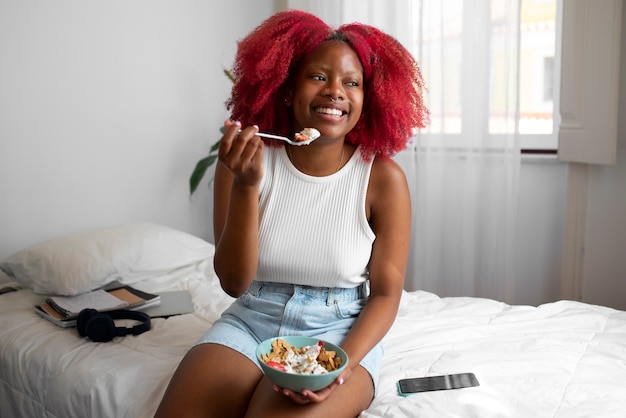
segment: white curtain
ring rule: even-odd
[[[515,228],[517,219],[520,154],[517,127],[518,116],[519,0],[295,0],[287,2],[289,7],[310,11],[333,25],[356,21],[371,24],[393,35],[413,53],[419,62],[428,89],[424,99],[431,112],[431,125],[414,138],[411,147],[397,156],[396,160],[405,170],[411,190],[413,207],[412,246],[405,286],[407,290],[427,290],[443,296],[469,296],[488,297],[513,303],[515,299]]]

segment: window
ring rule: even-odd
[[[360,21],[372,24],[395,36],[414,52],[420,62],[429,90],[445,93],[429,103],[432,119],[429,135],[436,141],[438,136],[449,138],[469,130],[469,138],[475,133],[466,125],[475,123],[482,134],[486,123],[494,146],[498,146],[498,131],[510,133],[512,125],[509,108],[499,103],[490,109],[460,91],[469,84],[479,82],[486,87],[490,81],[485,71],[466,72],[468,57],[483,66],[489,56],[482,52],[473,57],[470,52],[499,39],[495,29],[502,24],[504,12],[519,14],[520,43],[513,45],[503,43],[500,51],[520,50],[520,109],[518,131],[521,136],[523,150],[558,151],[559,159],[573,162],[611,164],[615,161],[617,137],[617,118],[622,10],[622,0],[521,0],[521,9],[517,9],[516,2],[505,0],[476,1],[472,0],[388,0],[384,1],[344,0],[340,1],[288,0],[286,6],[312,11],[332,24]],[[449,49],[437,48],[436,43],[449,42]],[[469,37],[460,30],[464,27],[474,31]],[[426,72],[425,63],[435,66]],[[503,108],[508,114],[497,118]]]
[[[555,98],[554,83],[556,76],[555,72],[556,34],[556,17],[557,9],[556,0],[522,0],[520,18],[520,118],[518,132],[522,135],[522,149],[544,149],[557,150],[557,140],[554,125]]]
[[[552,102],[554,99],[554,81],[554,57],[553,56],[544,58],[543,79],[543,102]]]
[[[521,6],[507,0],[496,0],[475,2],[467,0],[446,0],[446,2],[430,1],[421,2],[413,10],[414,39],[413,50],[422,68],[429,91],[427,101],[431,114],[431,122],[427,134],[434,142],[444,138],[447,144],[457,143],[459,147],[468,147],[468,138],[488,136],[483,144],[497,148],[514,133],[519,133],[521,149],[546,150],[556,154],[558,140],[554,114],[558,97],[558,71],[556,31],[557,13],[557,0],[521,0]]]
[[[595,164],[615,164],[616,154],[619,71],[620,67],[620,37],[622,18],[622,2],[618,0],[593,1],[585,0],[522,0],[520,19],[521,23],[520,90],[520,133],[522,137],[522,150],[544,152],[548,150],[558,150],[559,160]]]

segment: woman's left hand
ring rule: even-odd
[[[340,375],[329,385],[316,392],[311,391],[307,389],[303,390],[302,393],[298,393],[291,390],[274,385],[274,390],[288,397],[298,404],[320,403],[327,399],[335,389],[342,385],[347,380],[351,374],[351,369],[347,368],[341,375]]]

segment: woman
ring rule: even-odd
[[[300,11],[284,11],[269,18],[239,43],[233,72],[237,80],[228,103],[234,122],[226,121],[215,174],[214,225],[216,248],[214,266],[225,293],[238,298],[185,356],[170,383],[156,416],[263,417],[301,416],[354,417],[368,407],[375,393],[383,351],[381,341],[395,318],[403,286],[410,239],[411,200],[403,172],[389,157],[404,148],[413,130],[424,126],[429,116],[422,102],[422,79],[414,59],[395,39],[372,27],[353,23],[334,30],[314,16]],[[259,341],[281,335],[308,335],[340,344],[351,359],[344,373],[325,389],[298,393],[276,386],[263,375],[254,356]],[[306,147],[263,142],[257,134],[259,127],[268,132],[292,136],[305,128],[317,128],[322,136]]]

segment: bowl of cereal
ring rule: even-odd
[[[257,358],[265,375],[276,384],[281,387],[290,389],[296,392],[301,392],[305,389],[316,391],[329,385],[342,373],[348,363],[348,356],[342,348],[332,343],[315,338],[298,336],[285,336],[268,339],[259,344],[256,350]]]

